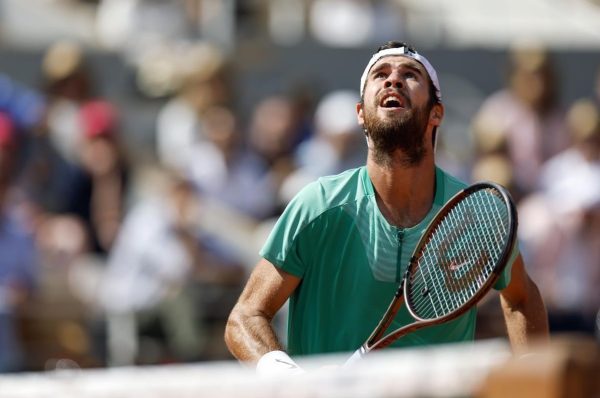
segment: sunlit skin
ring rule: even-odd
[[[429,81],[424,67],[413,59],[402,56],[389,56],[383,58],[373,65],[368,75],[364,91],[365,108],[374,110],[379,118],[384,120],[401,116],[414,111],[414,107],[425,106],[429,98]],[[399,101],[398,105],[387,108],[382,106],[382,100],[391,95]],[[357,107],[360,125],[364,125],[364,112],[360,103]]]
[[[410,227],[416,225],[429,211],[433,202],[435,187],[435,169],[432,136],[434,128],[440,125],[445,110],[442,104],[435,104],[425,116],[421,130],[404,131],[392,128],[388,133],[399,135],[400,139],[413,140],[424,147],[418,163],[412,162],[408,153],[400,148],[386,148],[375,133],[367,131],[369,142],[367,168],[377,194],[378,203],[383,215],[391,224],[401,227]],[[413,59],[402,56],[387,56],[375,63],[367,76],[362,103],[357,103],[357,113],[358,123],[364,127],[374,123],[392,126],[399,121],[410,119],[429,106],[429,79],[426,71],[422,65]]]

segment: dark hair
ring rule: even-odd
[[[417,52],[412,45],[409,44],[405,42],[398,41],[394,41],[392,40],[378,47],[378,49],[373,53],[375,54],[383,50],[392,48],[396,48],[405,47],[411,52]]]

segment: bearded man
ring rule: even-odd
[[[367,64],[360,83],[361,102],[356,105],[358,123],[362,126],[367,140],[368,154],[366,166],[321,178],[305,187],[290,203],[278,221],[261,251],[261,256],[228,320],[224,338],[232,354],[241,361],[256,362],[259,374],[303,373],[290,356],[353,351],[367,339],[387,308],[407,267],[414,249],[429,222],[446,201],[466,185],[435,166],[434,151],[437,131],[445,113],[437,73],[426,58],[404,43],[390,42],[379,48]],[[527,274],[517,247],[509,264],[495,287],[499,290],[509,338],[514,350],[525,350],[533,337],[548,337],[547,315],[539,291]],[[392,345],[400,347],[468,341],[474,339],[476,307],[455,320],[407,334]],[[286,353],[271,325],[271,320],[289,297],[290,302]],[[410,314],[403,307],[389,326],[396,329],[411,322]]]

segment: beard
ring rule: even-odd
[[[399,161],[402,165],[409,167],[418,165],[424,157],[427,151],[424,139],[431,107],[424,106],[407,112],[401,117],[382,120],[378,118],[374,111],[368,111],[365,108],[364,119],[364,125],[368,138],[372,145],[373,157],[376,163],[385,166],[391,166],[393,162]],[[399,150],[403,156],[396,160],[394,155]]]

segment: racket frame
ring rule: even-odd
[[[465,188],[454,195],[439,211],[427,227],[415,249],[403,278],[387,310],[379,323],[367,340],[354,354],[360,353],[361,357],[370,351],[385,348],[404,335],[425,327],[441,324],[458,317],[465,313],[483,297],[497,281],[504,270],[515,246],[518,222],[516,209],[510,194],[501,185],[491,182],[479,182]],[[435,319],[424,319],[415,314],[407,300],[407,308],[412,317],[418,321],[395,330],[384,336],[385,332],[392,322],[402,304],[406,301],[405,297],[408,289],[408,279],[412,269],[418,265],[418,255],[429,240],[429,235],[453,208],[465,197],[473,193],[485,189],[492,189],[500,193],[502,200],[506,205],[508,210],[507,214],[508,218],[507,223],[509,228],[508,241],[503,250],[490,275],[485,282],[471,298],[457,309]]]

